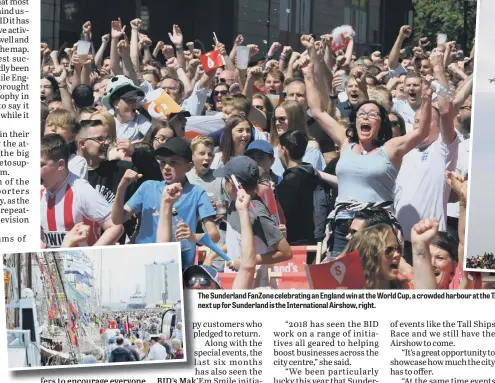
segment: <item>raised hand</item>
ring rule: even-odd
[[[327,47],[331,47],[333,40],[333,36],[330,34],[325,34],[320,37],[320,38],[323,44],[327,46]]]
[[[191,53],[193,52],[194,48],[194,42],[188,42],[187,41],[186,46]]]
[[[183,189],[181,184],[179,183],[173,183],[175,184],[166,185],[162,193],[162,199],[163,203],[170,204],[172,205],[174,203],[181,197]]]
[[[242,35],[238,35],[235,40],[234,44],[238,46],[243,44],[244,42],[244,37]]]
[[[126,37],[125,39],[121,40],[118,42],[117,49],[119,56],[124,57],[130,56],[130,45]]]
[[[401,27],[399,34],[402,38],[408,38],[410,37],[412,32],[412,28],[408,25],[405,25]]]
[[[143,48],[149,47],[152,45],[152,41],[147,35],[141,34],[139,36],[139,41],[138,43],[140,47],[140,49]]]
[[[132,29],[135,30],[139,31],[141,28],[142,24],[142,20],[138,18],[135,19],[130,22],[130,24]]]
[[[73,247],[78,244],[86,241],[89,237],[90,226],[81,222],[74,225],[72,229],[68,232],[66,234],[62,243],[62,248],[66,248]]]
[[[437,218],[429,219],[422,220],[415,225],[413,227],[411,231],[411,242],[414,244],[420,244],[424,246],[429,246],[438,234],[439,224]]]
[[[430,40],[429,42],[428,37],[423,37],[419,39],[419,45],[424,48],[425,48],[430,45]]]
[[[102,44],[107,44],[109,42],[110,38],[110,34],[106,34],[102,36]]]
[[[83,35],[87,38],[88,41],[90,41],[92,37],[92,26],[90,21],[86,21],[83,25],[82,27],[82,31]]]
[[[282,45],[278,42],[274,42],[270,48],[268,54],[268,56],[272,57],[273,56],[282,48]]]
[[[193,234],[190,228],[186,223],[182,222],[183,223],[178,224],[176,228],[175,236],[177,241],[188,240],[190,240]]]
[[[302,56],[298,61],[298,65],[299,67],[302,71],[304,75],[306,75],[314,72],[314,65],[311,59],[307,56]]]
[[[250,78],[256,77],[256,75],[261,75],[263,72],[263,67],[259,66],[255,66],[248,68],[247,77]]]
[[[224,43],[218,42],[217,42],[215,46],[215,50],[218,50],[222,56],[228,55],[227,54]]]
[[[316,50],[316,54],[319,59],[322,60],[324,56],[325,50],[325,45],[320,41],[316,41],[314,44],[314,46]]]
[[[178,59],[176,57],[172,57],[168,59],[166,63],[166,66],[170,68],[176,68],[179,64]]]
[[[111,38],[114,39],[119,39],[125,34],[125,30],[126,26],[122,26],[120,17],[118,19],[111,22]]]
[[[243,188],[237,191],[237,196],[235,204],[237,210],[240,211],[248,211],[251,198],[246,192]]]
[[[301,43],[306,50],[310,49],[314,44],[314,38],[310,35],[302,35],[300,39]]]
[[[164,45],[162,49],[162,53],[165,58],[168,59],[174,56],[174,51],[172,46],[170,45]]]
[[[169,38],[174,45],[177,46],[182,46],[183,44],[183,37],[182,32],[179,26],[174,24],[173,27],[173,33],[168,33],[169,37]]]
[[[135,171],[131,169],[127,169],[122,178],[120,182],[120,185],[125,186],[127,186],[136,181],[137,181],[142,178],[142,174],[140,174]]]
[[[457,172],[453,172],[447,171],[445,177],[446,175],[446,182],[452,189],[457,195],[460,201],[466,202],[468,195],[468,181]]]
[[[443,68],[444,62],[444,56],[441,50],[439,50],[435,49],[432,53],[429,58],[430,62],[433,67],[437,66]]]
[[[281,57],[285,58],[290,57],[293,51],[292,47],[290,46],[284,46],[283,51],[282,49]]]
[[[130,141],[131,140],[124,138],[122,138],[117,141],[117,147],[116,145],[117,150],[123,152],[126,157],[132,157],[133,154],[135,149],[133,145]]]
[[[249,56],[250,58],[254,56],[259,53],[259,47],[257,45],[253,44],[250,44],[246,46],[250,49],[249,54]]]

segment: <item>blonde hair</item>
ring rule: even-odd
[[[108,128],[108,132],[110,136],[115,137],[116,137],[116,126],[114,117],[108,112],[104,111],[99,111],[92,113],[89,117],[90,120],[100,120],[102,121],[104,126]]]
[[[59,127],[63,130],[69,131],[74,137],[78,133],[79,125],[77,120],[77,116],[72,112],[64,109],[56,109],[49,114],[45,122],[45,126],[50,124],[51,125],[55,125]]]
[[[288,127],[287,131],[291,131],[298,130],[308,135],[306,119],[306,114],[302,106],[295,101],[285,101],[275,108],[274,115],[275,116],[276,109],[281,108],[284,110],[287,116],[287,121]],[[272,118],[270,133],[271,140],[271,144],[275,147],[279,145],[279,138],[278,133],[276,127],[275,119]]]
[[[344,250],[342,254],[348,254],[358,250],[365,277],[365,289],[377,289],[381,288],[381,261],[380,256],[387,247],[386,242],[388,235],[396,236],[391,226],[386,224],[378,224],[367,228],[354,234]],[[398,282],[394,281],[390,281],[390,288],[400,288]]]
[[[200,135],[193,138],[191,142],[191,150],[193,153],[200,144],[201,146],[201,144],[210,148],[213,150],[215,146],[214,143],[213,139],[207,136]]]

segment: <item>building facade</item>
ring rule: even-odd
[[[355,49],[358,55],[368,54],[377,49],[382,50],[385,55],[391,48],[401,25],[412,24],[412,0],[406,0],[211,0],[206,2],[199,0],[183,0],[179,2],[171,2],[152,0],[130,0],[124,2],[120,0],[41,0],[41,32],[42,40],[57,48],[65,42],[73,43],[78,40],[82,24],[87,20],[91,20],[93,25],[93,41],[96,47],[100,44],[102,35],[110,32],[110,22],[120,16],[125,25],[138,16],[143,20],[143,33],[147,34],[155,42],[161,40],[169,44],[168,35],[174,23],[180,25],[186,41],[199,40],[207,52],[213,43],[213,31],[229,49],[236,35],[243,34],[246,43],[258,44],[262,53],[266,53],[274,41],[299,48],[299,35],[313,33],[319,36],[325,33],[330,33],[334,27],[346,24],[352,25],[356,32],[356,40]]]
[[[146,291],[146,305],[154,305],[160,302],[176,302],[181,300],[180,271],[178,263],[172,262],[167,263],[156,263],[145,265]]]

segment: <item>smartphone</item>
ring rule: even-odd
[[[239,182],[238,182],[236,177],[235,175],[231,175],[231,177],[230,177],[235,186],[237,190],[241,190],[242,188],[242,187]]]

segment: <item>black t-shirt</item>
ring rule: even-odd
[[[317,122],[314,118],[310,118],[307,122],[307,125],[309,136],[315,139],[319,143],[320,147],[322,153],[326,153],[335,151],[335,146],[333,141],[326,133]]]
[[[286,219],[287,235],[287,239],[290,245],[314,244],[316,243],[314,231],[315,231],[314,213],[315,209],[313,201],[314,192],[319,183],[319,178],[311,164],[303,163],[298,166],[287,169],[284,173],[282,182],[278,185],[277,192],[277,198],[283,210]]]
[[[132,163],[126,161],[116,160],[111,161],[103,161],[97,169],[89,170],[88,173],[88,181],[99,193],[103,195],[109,204],[113,204],[118,186],[123,176],[127,169],[132,169],[133,167]],[[134,183],[128,186],[126,193],[126,201],[133,195],[136,190],[136,184]]]
[[[352,106],[348,100],[346,101],[341,103],[337,103],[337,105],[336,106],[340,113],[342,119],[349,119],[349,118],[354,107]]]
[[[95,190],[102,194],[109,204],[112,205],[115,199],[117,188],[127,169],[133,169],[132,163],[126,161],[116,160],[111,161],[103,161],[97,169],[89,170],[88,173],[88,181]],[[125,244],[126,234],[130,237],[133,233],[135,229],[136,223],[135,219],[131,219],[124,223],[125,232],[119,241],[121,244]],[[126,191],[125,200],[127,202],[137,189],[138,185],[134,182],[128,186]]]

